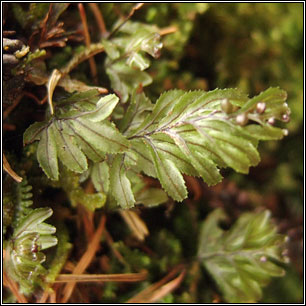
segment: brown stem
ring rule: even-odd
[[[145,3],[136,3],[138,4],[134,5],[130,12],[128,16],[124,18],[124,19],[110,34],[108,38],[112,37],[130,18],[134,15],[135,11],[140,9],[144,4]]]
[[[108,33],[107,29],[106,28],[103,16],[100,9],[99,8],[97,4],[98,3],[88,3],[91,10],[94,15],[95,18],[98,26],[100,30],[102,37],[107,37]]]
[[[84,7],[82,3],[80,3],[79,2],[78,7],[84,30],[84,33],[85,43],[88,48],[91,44],[90,36],[89,34],[87,20],[85,11]],[[91,74],[95,84],[96,85],[98,84],[97,71],[97,69],[94,58],[90,56],[89,61]]]

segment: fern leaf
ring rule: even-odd
[[[44,122],[32,124],[24,133],[24,142],[25,144],[38,140],[37,158],[41,167],[48,177],[53,180],[58,180],[59,176],[58,163],[58,157],[69,170],[80,173],[84,172],[88,167],[86,156],[95,162],[99,162],[103,160],[106,153],[122,153],[129,148],[129,143],[125,137],[118,131],[114,125],[106,120],[113,110],[119,100],[114,94],[108,95],[101,98],[95,89],[89,91],[73,95],[56,103],[54,116]]]
[[[129,180],[126,175],[126,171],[124,163],[124,156],[116,155],[112,163],[110,171],[110,189],[112,193],[113,197],[114,197],[121,207],[125,209],[133,207],[135,202],[134,196],[131,188],[131,184]]]
[[[137,159],[136,165],[145,173],[158,178],[166,192],[176,200],[182,201],[187,195],[181,173],[197,176],[201,176],[208,185],[213,185],[221,181],[222,177],[218,170],[223,167],[232,167],[236,172],[248,173],[250,167],[258,165],[260,158],[257,148],[258,140],[281,139],[287,131],[271,126],[271,118],[286,122],[290,113],[288,106],[285,102],[286,92],[277,88],[271,88],[251,99],[235,89],[215,90],[210,92],[198,91],[185,92],[181,90],[172,90],[161,95],[151,112],[129,137],[132,147]],[[149,149],[151,155],[145,153]]]
[[[255,302],[259,300],[262,294],[261,287],[267,285],[271,277],[284,275],[284,269],[275,262],[288,262],[287,258],[283,256],[286,237],[277,233],[277,229],[271,220],[269,211],[265,211],[257,213],[246,213],[240,216],[234,225],[227,231],[222,230],[219,226],[219,222],[226,218],[225,214],[220,208],[211,213],[203,223],[199,244],[198,257],[217,284],[223,294],[226,301],[230,303],[240,303]]]
[[[32,205],[32,193],[30,192],[32,188],[27,182],[25,177],[22,183],[16,185],[15,213],[13,223],[14,231],[7,244],[6,250],[5,263],[9,276],[19,283],[21,292],[27,294],[31,293],[36,285],[42,285],[42,278],[46,271],[41,264],[46,260],[46,256],[41,251],[51,247],[57,244],[57,238],[53,236],[56,230],[55,227],[43,222],[53,214],[51,208],[41,208],[33,209],[29,207]]]

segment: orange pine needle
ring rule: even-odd
[[[143,272],[136,273],[116,274],[60,274],[57,278],[55,282],[57,283],[68,282],[136,282],[145,280],[147,276],[147,272],[143,270]]]

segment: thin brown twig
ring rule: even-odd
[[[8,116],[15,108],[19,103],[23,97],[24,95],[24,93],[21,93],[21,94],[17,96],[18,97],[14,100],[13,104],[6,108],[6,109],[3,113],[3,119],[6,119]]]
[[[43,100],[40,100],[33,94],[29,92],[25,91],[23,92],[25,96],[32,98],[38,105],[42,105],[45,101],[46,103],[47,97],[42,99]]]
[[[15,131],[16,129],[16,125],[13,124],[3,123],[3,130],[10,131]]]
[[[84,30],[83,35],[84,33],[85,43],[88,48],[91,44],[90,36],[89,33],[88,28],[87,19],[84,7],[82,3],[80,3],[79,2],[78,7]],[[91,74],[95,84],[96,85],[98,84],[97,71],[97,69],[95,61],[93,57],[90,57],[89,60]]]
[[[91,242],[88,245],[86,252],[85,252],[76,266],[73,272],[73,274],[81,274],[84,272],[91,262],[100,244],[99,241],[100,243],[101,236],[105,227],[106,218],[104,214],[100,220],[100,222]],[[61,299],[61,303],[67,303],[73,292],[76,282],[71,282],[67,284],[66,285],[63,292],[63,298]]]
[[[97,3],[88,3],[89,6],[92,12],[93,13],[96,20],[98,26],[100,30],[102,38],[103,37],[107,37],[108,33],[107,29],[106,28],[103,16],[101,11],[99,8]]]
[[[108,37],[109,38],[111,38],[125,23],[134,15],[135,11],[139,10],[145,3],[137,3],[137,4],[133,6],[130,12],[118,26],[112,31]]]

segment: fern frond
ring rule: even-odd
[[[13,224],[14,228],[18,226],[21,220],[31,212],[33,210],[29,207],[33,205],[32,197],[33,195],[31,191],[32,190],[32,186],[28,184],[28,182],[26,178],[24,178],[22,182],[18,184],[16,184],[16,190],[15,211],[14,220]]]
[[[16,184],[15,209],[14,217],[12,223],[14,231],[12,235],[6,244],[5,266],[10,277],[19,283],[21,292],[25,294],[30,294],[37,285],[43,285],[43,277],[46,271],[42,264],[46,259],[45,253],[40,252],[57,244],[57,238],[53,236],[56,230],[55,227],[43,222],[45,220],[51,216],[53,212],[50,208],[40,208],[34,209],[30,207],[33,203],[31,190],[33,189],[28,183],[25,177],[21,184]]]

